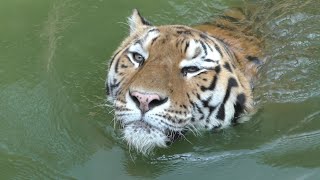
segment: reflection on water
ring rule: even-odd
[[[314,131],[312,132],[304,133],[287,136],[272,140],[270,143],[266,143],[259,147],[251,150],[238,150],[226,151],[218,153],[202,155],[192,153],[178,154],[171,155],[167,156],[161,156],[155,159],[156,162],[161,161],[167,161],[176,163],[189,162],[200,162],[202,163],[206,161],[211,163],[214,162],[223,161],[227,159],[240,157],[245,156],[255,156],[259,157],[263,154],[264,157],[263,160],[270,161],[274,164],[275,163],[271,161],[277,161],[278,165],[293,165],[290,163],[298,163],[295,165],[301,165],[302,162],[306,163],[306,166],[310,166],[313,167],[312,164],[318,166],[319,161],[315,163],[311,158],[306,161],[303,159],[293,159],[289,158],[287,162],[282,161],[283,157],[290,156],[294,154],[299,154],[299,152],[304,151],[316,152],[319,151],[320,137],[320,131]],[[307,153],[307,157],[311,157],[309,153]],[[291,149],[290,153],[287,149]]]
[[[77,7],[76,6],[71,0],[67,0],[63,1],[62,0],[58,1],[54,1],[51,5],[51,8],[48,14],[47,20],[45,24],[44,31],[40,36],[49,42],[47,42],[48,46],[47,53],[46,52],[45,57],[47,60],[47,71],[49,71],[57,48],[57,44],[59,40],[59,39],[64,38],[59,34],[62,32],[67,28],[72,25],[73,21],[73,18],[77,15],[75,14],[69,14],[71,13],[69,12],[74,13],[74,11]]]
[[[136,179],[147,178],[170,179],[206,179],[214,177],[221,179],[239,178],[244,179],[271,179],[264,174],[269,174],[278,179],[315,179],[319,177],[320,127],[320,83],[319,79],[320,67],[320,46],[319,13],[320,1],[315,0],[265,1],[242,1],[224,0],[166,1],[148,2],[141,0],[133,2],[121,1],[94,1],[56,0],[49,2],[37,0],[31,3],[5,0],[0,2],[0,21],[4,24],[0,31],[0,179],[107,179]],[[256,8],[256,13],[252,15],[260,22],[255,27],[265,36],[266,50],[269,60],[261,70],[255,91],[258,113],[247,123],[212,134],[207,133],[199,137],[187,135],[188,141],[180,140],[167,149],[160,149],[152,157],[144,157],[128,151],[127,147],[113,127],[112,109],[105,107],[104,82],[107,58],[117,46],[128,30],[123,24],[133,8],[138,7],[145,16],[157,24],[172,23],[195,24],[206,21],[214,15],[220,14],[224,8],[239,6],[245,9]]]
[[[317,81],[317,75],[320,71],[320,67],[319,58],[320,54],[319,47],[320,38],[319,21],[320,15],[315,7],[320,3],[316,1],[293,1],[291,6],[287,5],[285,9],[279,9],[277,13],[269,18],[266,28],[266,32],[268,32],[267,45],[268,54],[270,55],[270,61],[261,75],[261,80],[258,86],[265,92],[257,91],[262,99],[267,102],[273,101],[280,102],[296,102],[303,101],[309,98],[319,96],[320,81]],[[289,3],[292,1],[287,1],[284,3]]]

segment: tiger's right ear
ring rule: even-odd
[[[130,27],[130,34],[134,33],[136,31],[146,26],[151,26],[151,22],[150,24],[144,17],[142,17],[137,9],[133,9],[133,11],[132,15],[128,18],[128,22]]]

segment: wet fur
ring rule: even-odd
[[[176,134],[182,134],[186,131],[214,130],[227,127],[238,122],[242,115],[252,111],[252,82],[256,76],[258,66],[262,65],[262,42],[250,29],[246,22],[245,14],[237,9],[228,12],[223,16],[212,22],[199,25],[192,27],[177,25],[153,26],[140,15],[138,11],[134,10],[133,15],[129,18],[130,34],[115,52],[110,62],[108,76],[106,84],[109,101],[114,105],[116,118],[122,126],[125,141],[139,152],[147,154],[157,147],[166,147],[167,142],[172,142]],[[139,109],[128,95],[129,91],[151,92],[169,98],[168,102],[142,115]],[[140,64],[132,60],[132,50],[141,52],[147,58]],[[185,73],[184,69],[189,68],[188,64],[203,68],[194,74],[189,72]]]

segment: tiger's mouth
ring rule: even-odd
[[[171,144],[176,140],[182,136],[183,134],[182,132],[171,130],[167,128],[166,129],[162,129],[158,127],[156,127],[142,120],[138,121],[136,121],[128,123],[123,126],[123,137],[128,144],[129,148],[133,148],[139,152],[140,152],[145,155],[149,154],[155,147],[162,147],[164,148]]]
[[[132,122],[125,125],[124,125],[123,129],[124,128],[129,125],[133,123],[134,123],[137,128],[141,128],[145,129],[149,134],[152,129],[155,129],[161,132],[166,135],[171,142],[171,143],[173,142],[182,136],[186,132],[184,131],[179,131],[171,130],[168,128],[164,129],[166,130],[161,130],[161,129],[146,122],[142,120],[134,122]]]

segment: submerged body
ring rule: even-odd
[[[252,82],[256,75],[258,67],[261,63],[262,51],[261,42],[246,24],[244,16],[240,11],[230,11],[224,16],[212,23],[208,23],[192,27],[177,25],[153,26],[140,15],[135,9],[129,20],[130,26],[130,34],[122,43],[113,56],[109,66],[108,78],[106,82],[108,99],[114,106],[116,119],[121,124],[124,138],[131,147],[144,154],[148,153],[155,147],[164,147],[186,131],[211,130],[227,127],[237,122],[243,114],[252,111]]]

